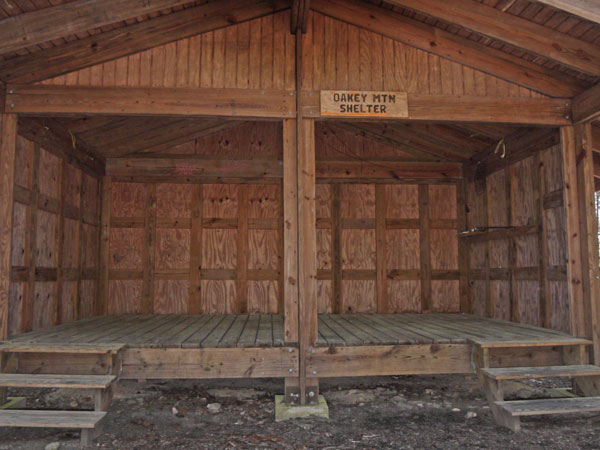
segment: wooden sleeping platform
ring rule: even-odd
[[[112,315],[85,319],[20,335],[2,344],[0,351],[18,355],[17,369],[24,373],[107,373],[102,361],[93,350],[95,346],[104,350],[107,345],[123,346],[120,352],[121,376],[125,378],[187,378],[288,377],[298,371],[298,350],[296,344],[285,344],[283,316],[277,315]],[[473,371],[474,356],[485,350],[490,367],[506,367],[516,362],[520,365],[561,364],[566,349],[581,349],[590,342],[557,331],[521,324],[463,314],[399,314],[393,315],[371,314],[319,315],[318,340],[307,357],[307,366],[313,376],[320,377],[399,374],[469,373]]]

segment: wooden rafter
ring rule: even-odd
[[[181,39],[257,18],[289,8],[289,2],[285,0],[226,0],[206,4],[93,36],[29,55],[20,56],[0,63],[0,79],[9,82],[18,82],[29,83],[39,81],[122,57]]]
[[[291,31],[294,35],[299,28],[303,33],[306,33],[308,21],[308,16],[310,8],[310,0],[293,0],[292,6],[291,17]]]
[[[16,51],[22,48],[38,44],[133,18],[189,3],[189,0],[78,0],[73,2],[45,8],[6,18],[0,21],[0,53]]]
[[[593,119],[600,115],[600,83],[576,97],[573,102],[573,118],[574,122],[585,122]]]
[[[406,44],[470,67],[551,96],[562,97],[573,97],[585,89],[574,79],[560,75],[555,71],[524,60],[520,58],[473,41],[376,6],[347,0],[312,0],[311,7],[315,11],[383,35]]]
[[[93,150],[84,142],[79,140],[69,133],[67,129],[54,119],[47,118],[21,117],[19,120],[19,134],[45,148],[74,165],[86,171],[95,175],[104,175],[105,163],[104,158]]]
[[[585,19],[596,23],[600,23],[600,3],[596,0],[534,0],[539,3],[551,6],[578,16]]]
[[[578,70],[594,75],[600,74],[600,47],[572,37],[519,17],[515,16],[473,0],[446,0],[442,2],[438,0],[388,0],[391,4],[412,9],[492,38],[497,39],[532,53],[549,58]]]

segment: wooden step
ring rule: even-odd
[[[88,429],[93,429],[106,417],[106,412],[92,411],[75,411],[37,410],[0,410],[0,426],[13,427],[69,428]]]
[[[585,339],[577,338],[565,335],[564,337],[558,336],[547,337],[538,339],[525,338],[517,340],[487,339],[468,339],[468,342],[482,348],[506,348],[529,347],[548,347],[563,346],[586,345],[592,345],[591,341]]]
[[[492,379],[497,380],[527,379],[532,378],[567,377],[600,376],[600,367],[592,365],[567,365],[563,366],[520,367],[500,368],[484,368],[479,370],[482,374]]]
[[[117,353],[125,347],[125,344],[119,343],[98,343],[62,344],[43,343],[17,342],[8,341],[0,344],[0,352],[31,353],[74,353],[97,354]]]
[[[60,388],[83,389],[106,389],[116,380],[116,376],[112,375],[65,375],[43,374],[0,374],[0,387],[40,388]]]
[[[585,397],[581,398],[566,398],[554,399],[532,400],[506,401],[498,401],[494,404],[503,410],[511,416],[515,417],[541,415],[593,412],[600,411],[600,397]]]

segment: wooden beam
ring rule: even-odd
[[[590,121],[600,116],[600,82],[593,87],[582,93],[573,99],[573,121],[577,123]]]
[[[38,52],[34,55],[26,55],[11,59],[11,63],[5,62],[0,63],[0,79],[28,83],[49,78],[122,57],[181,39],[260,17],[289,8],[289,2],[285,0],[256,0],[226,0],[217,2],[212,2],[111,31],[103,33]],[[62,37],[68,35],[61,26],[53,26],[48,29],[60,32]],[[59,18],[55,23],[62,24],[63,20]]]
[[[106,144],[107,149],[102,151],[103,156],[107,158],[115,158],[124,157],[135,154],[152,154],[167,150],[177,145],[239,125],[244,122],[238,121],[232,121],[210,118],[212,119],[185,119],[167,123],[163,126],[143,129],[140,134],[125,136],[117,141],[112,141]]]
[[[300,29],[302,33],[306,33],[308,22],[308,16],[310,8],[310,0],[293,0],[292,6],[291,17],[291,33],[294,34]]]
[[[316,175],[318,180],[355,180],[360,179],[373,182],[382,181],[428,179],[457,179],[462,177],[462,167],[461,163],[407,162],[373,161],[319,161],[316,165]]]
[[[13,212],[13,203],[17,130],[17,116],[13,114],[1,114],[0,119],[0,340],[8,339],[9,298],[11,263]]]
[[[88,30],[101,27],[185,4],[187,0],[154,0],[150,1],[138,0],[80,0],[73,2],[37,10],[5,18],[0,21],[0,53],[14,52],[20,49],[53,40],[84,32]]]
[[[264,161],[258,160],[232,160],[212,159],[208,160],[192,158],[130,158],[108,159],[107,164],[107,174],[116,177],[130,177],[134,179],[142,177],[156,177],[156,179],[167,179],[174,176],[183,176],[190,180],[212,177],[225,177],[258,179],[282,177],[282,162],[273,160]]]
[[[446,0],[442,2],[435,0],[389,0],[389,3],[414,10],[444,21],[476,32],[488,37],[499,40],[521,49],[566,65],[574,69],[594,75],[600,74],[600,47],[587,42],[583,41],[536,23],[472,0]]]
[[[412,94],[408,93],[408,120],[423,121],[497,123],[525,125],[545,125],[554,126],[571,124],[571,101],[566,99],[539,98],[493,97],[458,95],[442,95]],[[320,117],[320,96],[316,95],[311,96],[309,92],[302,92],[303,104],[303,112],[306,117],[311,117],[325,119]]]
[[[87,114],[116,115],[171,116],[186,116],[247,117],[279,119],[295,117],[295,96],[293,91],[279,90],[225,89],[199,88],[131,88],[109,87],[74,87],[43,85],[13,85],[8,87],[6,103],[7,112],[52,115]]]
[[[511,165],[539,151],[544,150],[560,143],[560,138],[559,131],[555,128],[522,128],[474,155],[469,163],[465,164],[465,177],[472,180],[476,174],[481,175],[488,175]]]
[[[312,0],[311,7],[315,11],[383,35],[406,44],[437,55],[545,94],[558,97],[573,97],[586,88],[572,78],[556,74],[554,70],[546,69],[517,57],[429,25],[382,8],[360,2],[345,0]]]
[[[595,0],[534,0],[539,3],[554,7],[582,18],[600,24],[600,4]]]
[[[77,139],[66,130],[56,121],[50,118],[21,117],[19,120],[19,134],[42,147],[86,172],[97,177],[103,175],[105,170],[105,163],[104,158],[91,149],[84,143]]]

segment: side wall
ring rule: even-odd
[[[467,228],[514,226],[509,230],[496,229],[480,235],[462,238],[467,244],[469,267],[468,277],[472,312],[481,315],[551,328],[563,331],[570,332],[570,316],[566,273],[567,255],[565,214],[563,195],[563,178],[561,149],[559,144],[537,153],[507,167],[467,183]]]
[[[13,216],[12,251],[11,260],[12,268],[9,307],[9,336],[93,315],[95,311],[98,283],[100,181],[84,172],[47,150],[19,136],[17,142],[15,172],[15,198]]]

